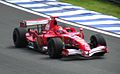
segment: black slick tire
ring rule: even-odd
[[[96,35],[92,35],[90,39],[90,43],[92,48],[94,48],[100,45],[103,46],[107,46],[106,42],[104,38],[104,37],[99,34],[94,34]]]
[[[49,57],[54,59],[58,59],[62,58],[62,54],[63,44],[62,40],[59,38],[51,38],[48,42],[48,53]]]
[[[13,40],[15,47],[20,48],[22,48],[27,46],[26,36],[25,35],[27,32],[25,28],[15,28],[13,32]]]
[[[104,37],[99,34],[94,34],[96,35],[92,35],[90,39],[91,48],[96,48],[98,46],[107,46],[106,42],[104,38]],[[104,56],[105,52],[100,52],[93,55],[94,56]]]

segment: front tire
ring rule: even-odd
[[[26,29],[24,28],[15,28],[13,32],[13,40],[15,47],[19,48],[26,47],[27,46],[27,42],[25,34],[27,33]]]
[[[106,42],[104,38],[104,37],[99,34],[94,34],[96,35],[92,35],[90,39],[90,44],[91,48],[96,48],[98,46],[107,46]],[[94,56],[104,56],[105,52],[100,52],[93,55]]]
[[[107,46],[106,42],[104,38],[104,37],[99,34],[94,34],[96,35],[92,35],[90,39],[91,48],[95,48],[100,45],[103,46]]]
[[[51,38],[48,42],[48,53],[50,57],[50,58],[57,59],[62,58],[62,54],[63,44],[62,40],[59,38]]]

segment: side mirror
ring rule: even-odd
[[[84,39],[84,35],[83,28],[80,27],[79,29],[80,33],[79,31],[80,34],[80,37]]]
[[[83,27],[82,29],[80,26],[79,31],[83,31]]]

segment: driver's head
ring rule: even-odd
[[[52,16],[50,17],[52,22],[53,22],[54,25],[58,25],[57,24],[56,18],[58,17]]]
[[[53,21],[55,26],[56,24],[57,26],[57,21],[56,20]]]

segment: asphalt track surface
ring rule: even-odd
[[[59,60],[51,59],[49,59],[48,55],[44,55],[36,51],[25,48],[15,48],[12,41],[12,32],[15,27],[18,27],[18,22],[21,20],[26,19],[30,19],[39,18],[39,16],[32,14],[20,10],[14,9],[16,8],[9,7],[0,3],[0,74],[119,74],[120,72],[120,39],[118,38],[113,37],[105,35],[103,35],[105,38],[108,44],[109,50],[110,48],[108,55],[107,53],[104,57],[92,59],[86,60],[88,59],[84,59],[77,57],[71,57],[63,58]],[[90,35],[96,33],[88,30],[85,30],[86,40],[88,41],[89,34]]]

